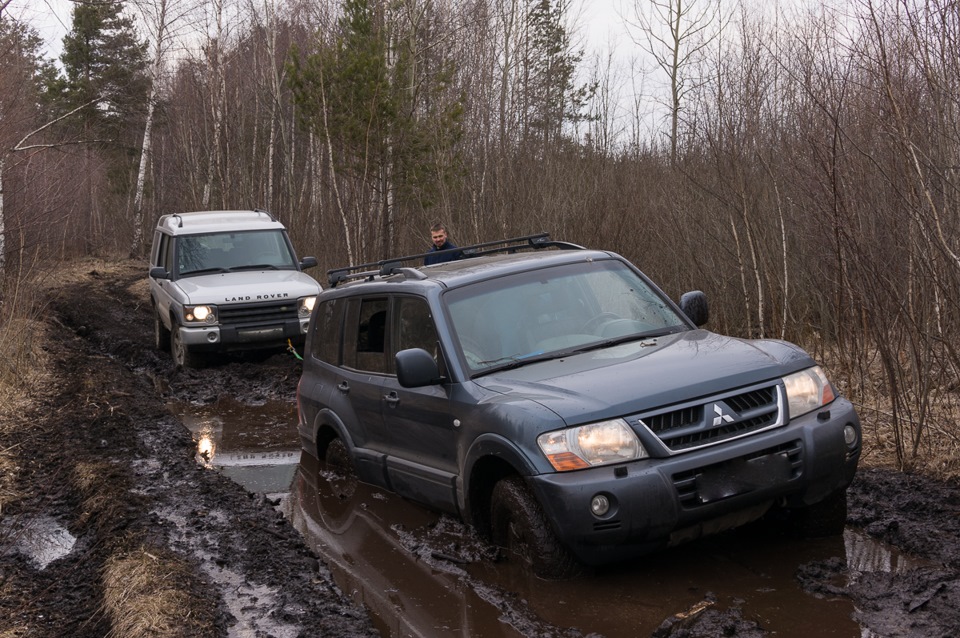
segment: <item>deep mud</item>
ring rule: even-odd
[[[0,541],[0,636],[125,636],[112,576],[120,559],[163,565],[167,570],[153,578],[144,598],[178,595],[176,627],[155,627],[154,635],[213,636],[372,636],[378,633],[367,611],[338,588],[324,564],[270,499],[250,494],[232,481],[197,464],[190,433],[165,406],[171,401],[198,404],[229,400],[253,406],[268,400],[293,401],[300,363],[284,352],[263,361],[229,358],[203,370],[175,371],[168,355],[155,351],[143,264],[130,262],[106,266],[89,263],[51,291],[51,338],[46,348],[55,371],[50,387],[38,394],[33,411],[21,416],[24,425],[0,445],[22,451],[15,484],[26,496],[3,510]],[[850,493],[849,524],[917,558],[909,569],[853,573],[842,558],[805,563],[796,573],[797,583],[812,596],[850,599],[864,636],[953,637],[960,626],[960,486],[882,469],[861,469]],[[720,592],[707,592],[702,604],[665,618],[654,636],[774,636],[758,619],[747,618],[736,608],[721,609],[711,603]],[[434,538],[415,538],[405,543],[413,561],[488,561],[496,552],[468,552],[445,533]],[[70,542],[44,562],[20,550],[25,531],[37,526],[60,527]],[[557,630],[533,620],[525,633],[547,636],[583,635],[569,629]]]

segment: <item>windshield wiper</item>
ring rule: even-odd
[[[680,331],[685,326],[675,326],[673,327],[639,333],[610,338],[583,346],[572,351],[572,353],[581,353],[610,347],[629,342],[642,340],[653,339]],[[655,341],[650,343],[641,345],[655,345]]]
[[[249,265],[245,265],[233,267],[227,270],[231,272],[247,270],[256,270],[267,269],[276,270],[280,269],[275,265],[271,264],[253,264]]]
[[[231,270],[226,268],[220,267],[210,267],[201,269],[188,271],[179,273],[182,276],[189,276],[206,274],[215,273],[226,273]]]
[[[559,352],[545,353],[539,351],[521,355],[513,355],[491,360],[478,362],[482,364],[494,364],[490,367],[479,371],[479,374],[487,374],[493,372],[508,370],[517,368],[532,363],[546,361],[560,358],[570,353],[566,352]]]

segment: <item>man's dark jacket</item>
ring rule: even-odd
[[[448,240],[440,247],[432,246],[428,254],[424,258],[424,265],[429,265],[448,262],[461,259],[463,255],[461,251],[455,250],[458,247]],[[441,251],[449,250],[452,252],[442,253]]]

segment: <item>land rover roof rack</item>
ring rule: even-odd
[[[572,250],[583,250],[582,246],[567,242],[551,240],[547,232],[537,234],[487,242],[441,251],[420,253],[387,259],[358,265],[332,269],[327,271],[329,287],[334,287],[338,284],[349,279],[372,278],[376,276],[384,277],[394,274],[402,274],[409,278],[424,279],[428,276],[416,268],[402,265],[404,261],[421,260],[428,255],[442,254],[460,252],[466,258],[499,253],[514,253],[519,250],[555,247]]]

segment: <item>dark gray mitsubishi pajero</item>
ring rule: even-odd
[[[569,577],[584,563],[594,565],[625,559],[774,514],[809,536],[841,533],[846,517],[846,488],[854,478],[861,447],[861,425],[850,402],[839,396],[816,362],[802,349],[785,341],[735,339],[697,328],[707,321],[707,302],[701,292],[686,293],[677,306],[634,266],[618,255],[553,241],[545,234],[462,248],[466,259],[423,267],[415,256],[329,271],[330,286],[319,295],[311,320],[298,395],[300,436],[307,453],[354,471],[359,479],[463,518],[543,578]]]

